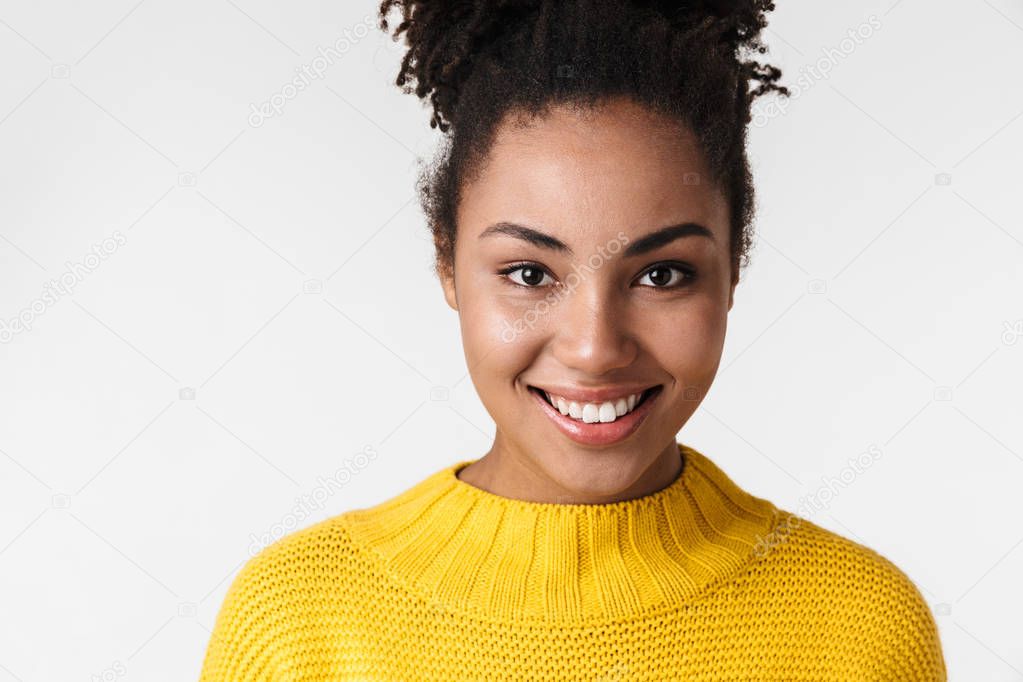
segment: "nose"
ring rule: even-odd
[[[617,293],[596,283],[583,285],[571,292],[561,301],[559,313],[554,321],[554,337],[552,345],[554,357],[565,367],[575,370],[581,375],[596,377],[630,365],[635,361],[638,351],[629,316],[622,299]]]

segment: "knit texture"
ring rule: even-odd
[[[284,537],[248,561],[230,584],[206,652],[200,682],[278,682],[510,680],[620,681],[707,680],[946,680],[946,671],[937,630],[929,608],[912,581],[883,556],[743,491],[703,454],[679,442],[683,471],[668,487],[639,498],[607,504],[545,504],[505,498],[460,481],[455,474],[474,460],[464,460],[437,471],[407,490],[373,507],[345,512]]]

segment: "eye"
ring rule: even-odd
[[[547,277],[554,280],[543,268],[534,263],[520,263],[506,267],[498,272],[516,285],[531,288],[538,288],[544,284],[544,278]]]
[[[695,272],[689,267],[681,264],[661,263],[648,269],[640,278],[640,283],[644,279],[649,278],[653,288],[669,289],[684,286],[695,277]],[[652,286],[646,284],[642,286]]]

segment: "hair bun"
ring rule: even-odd
[[[514,42],[519,49],[550,41],[549,32],[572,34],[573,26],[559,26],[558,16],[563,24],[600,16],[608,18],[603,29],[611,35],[616,30],[625,30],[620,22],[641,25],[658,16],[665,31],[675,33],[674,40],[698,45],[707,53],[723,53],[732,60],[734,75],[759,84],[746,102],[772,89],[788,95],[788,90],[775,84],[782,73],[777,68],[760,63],[749,55],[767,52],[759,37],[767,22],[764,14],[775,8],[772,0],[381,0],[379,13],[381,29],[398,41],[403,34],[407,48],[395,82],[405,92],[430,101],[434,112],[429,124],[445,132],[454,120],[460,92],[484,49],[500,55],[503,42]],[[400,11],[400,22],[393,26],[388,17],[396,10]]]
[[[380,28],[386,32],[392,32],[388,17],[395,8],[401,10],[401,21],[393,28],[392,39],[396,41],[404,34],[407,48],[395,83],[407,93],[413,93],[422,100],[428,96],[435,111],[429,125],[446,130],[451,120],[461,86],[474,62],[474,54],[479,48],[496,43],[501,33],[530,25],[545,3],[541,0],[382,0],[380,7]]]
[[[421,175],[418,192],[435,240],[438,273],[453,273],[459,198],[462,187],[485,162],[495,134],[508,114],[543,115],[554,104],[593,104],[607,98],[627,97],[691,131],[703,152],[708,178],[724,191],[730,207],[730,249],[736,273],[749,255],[754,210],[752,176],[745,150],[752,99],[768,91],[789,92],[777,84],[781,70],[756,61],[755,54],[767,52],[759,38],[774,2],[763,0],[381,0],[379,26],[397,41],[404,34],[407,48],[395,83],[433,105],[430,126],[452,131],[434,163]],[[400,10],[400,22],[393,26],[387,19],[393,10]]]

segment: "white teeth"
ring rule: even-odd
[[[557,397],[556,404],[560,412],[564,415],[569,414],[569,407],[567,402],[561,397]]]
[[[630,412],[635,408],[641,394],[634,394],[612,401],[605,401],[601,403],[583,403],[568,400],[562,397],[545,392],[551,403],[562,414],[587,423],[609,423]]]

